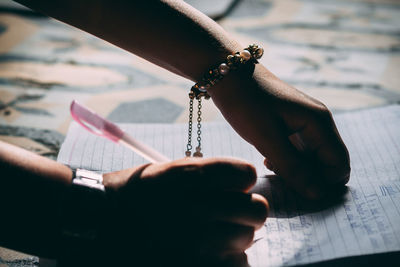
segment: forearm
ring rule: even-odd
[[[59,195],[70,182],[72,174],[69,168],[65,166],[22,149],[2,142],[0,140],[0,195],[1,211],[2,217],[0,221],[0,245],[38,255],[53,256],[57,247],[59,233],[58,210],[57,204]]]
[[[343,184],[348,180],[350,169],[348,152],[337,130],[329,110],[324,104],[300,92],[277,78],[260,64],[247,64],[239,70],[230,71],[223,80],[210,88],[209,92],[215,104],[238,133],[257,148],[266,158],[277,174],[285,179],[300,193],[311,198],[321,195],[318,189],[324,188],[324,181],[328,184]],[[199,82],[208,69],[225,61],[226,56],[244,48],[216,23],[182,1],[162,0],[131,1],[115,0],[89,0],[85,1],[71,0],[17,0],[28,6],[93,34],[191,80]],[[299,137],[313,155],[306,160],[301,150],[289,139],[295,134]]]
[[[93,34],[169,70],[197,82],[211,66],[221,63],[228,55],[243,48],[225,31],[215,22],[183,1],[160,0],[134,1],[112,0],[91,1],[65,0],[41,0],[35,1],[19,0],[17,1],[34,9]]]

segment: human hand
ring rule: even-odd
[[[103,175],[107,193],[115,206],[110,222],[110,231],[106,244],[113,244],[107,249],[116,249],[116,255],[130,255],[129,260],[135,262],[139,259],[145,260],[148,267],[150,261],[159,259],[163,261],[186,260],[191,262],[188,266],[193,266],[193,260],[209,258],[214,259],[226,258],[231,255],[237,257],[241,255],[252,243],[254,231],[263,225],[267,215],[268,207],[267,201],[260,195],[247,193],[256,181],[256,173],[252,166],[239,160],[227,159],[201,159],[187,158],[167,163],[146,165]],[[173,253],[180,253],[174,257]]]
[[[255,69],[247,72],[242,69],[234,74],[228,76],[209,91],[213,100],[236,131],[245,139],[256,147],[260,153],[266,157],[265,164],[299,193],[304,196],[313,199],[319,198],[335,187],[341,187],[349,180],[350,170],[349,154],[337,130],[331,114],[325,105],[288,85],[273,75],[261,65],[256,65]],[[304,143],[304,147],[299,146],[299,139]]]

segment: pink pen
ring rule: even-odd
[[[143,157],[148,160],[152,163],[161,162],[167,162],[171,160],[169,159],[154,149],[142,143],[130,136],[116,125],[80,104],[77,101],[73,100],[70,107],[70,111],[73,119],[90,132],[100,136],[102,136],[114,142],[119,143],[124,145]]]

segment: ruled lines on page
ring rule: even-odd
[[[264,226],[256,234],[253,246],[247,252],[251,266],[265,267],[270,266],[287,266],[321,261],[344,257],[400,250],[400,106],[391,106],[377,109],[347,113],[336,116],[337,126],[350,152],[352,168],[351,178],[346,192],[341,199],[319,205],[303,200],[282,185],[279,179],[271,175],[263,165],[263,158],[256,150],[237,135],[226,123],[205,123],[203,127],[203,151],[206,156],[230,156],[242,158],[256,165],[259,177],[254,191],[265,195],[270,202],[271,213]],[[142,158],[124,147],[115,144],[108,140],[90,134],[73,122],[59,154],[58,161],[76,167],[80,167],[104,172],[122,169],[146,163]],[[163,153],[168,157],[175,159],[184,157],[186,137],[186,125],[174,124],[128,124],[121,127],[133,136]],[[262,178],[266,175],[273,178]]]
[[[339,115],[336,119],[338,127],[344,140],[348,147],[351,158],[352,171],[347,193],[343,196],[343,200],[323,207],[308,207],[308,203],[289,193],[265,179],[259,179],[257,187],[254,191],[260,192],[268,197],[272,207],[271,215],[264,227],[256,235],[254,244],[248,251],[251,266],[277,266],[294,265],[327,260],[344,257],[400,250],[400,115],[400,107],[390,107]]]

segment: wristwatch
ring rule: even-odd
[[[62,237],[66,239],[95,240],[99,231],[104,223],[107,216],[108,204],[105,189],[103,183],[103,177],[101,173],[99,173],[82,169],[72,169],[73,175],[71,186],[60,196],[59,215],[60,215],[61,231]]]
[[[71,169],[73,174],[72,182],[60,196],[59,205],[59,214],[60,236],[56,258],[57,260],[57,266],[99,266],[95,263],[96,259],[105,259],[99,255],[106,255],[105,251],[108,243],[105,239],[108,234],[105,232],[111,227],[109,222],[113,219],[110,214],[112,209],[103,182],[103,177],[101,173],[80,169]]]
[[[99,190],[104,192],[105,190],[103,183],[103,175],[100,173],[82,169],[72,169],[73,174],[72,183],[74,185],[85,187],[89,187],[90,188]]]

